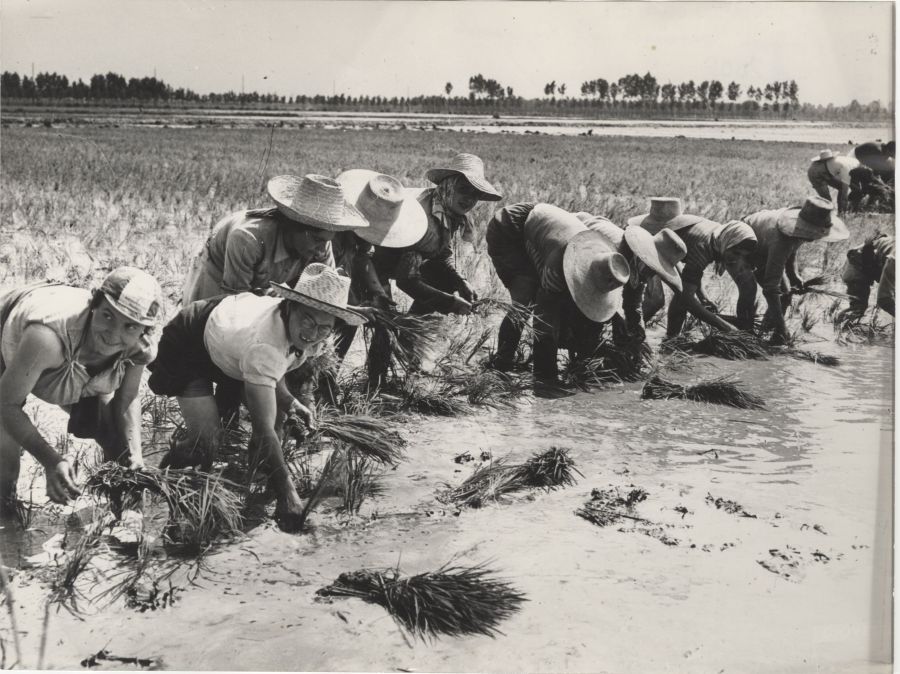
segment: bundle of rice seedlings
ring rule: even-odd
[[[536,454],[523,464],[508,465],[502,458],[478,467],[469,478],[455,488],[448,488],[439,498],[445,502],[451,502],[461,506],[477,508],[488,502],[497,501],[504,494],[528,488],[554,489],[558,487],[570,486],[576,483],[575,474],[582,475],[575,467],[575,463],[568,455],[568,451],[554,446],[544,452]]]
[[[756,359],[763,360],[767,359],[768,353],[766,345],[755,335],[742,331],[723,332],[716,330],[711,330],[702,340],[693,343],[687,348],[694,353],[715,356],[731,360],[737,360]]]
[[[387,354],[376,354],[381,357],[386,356],[396,362],[407,372],[418,369],[422,361],[428,358],[436,346],[442,320],[441,316],[433,314],[426,315],[402,314],[387,310],[373,309],[374,319],[368,326],[382,328],[388,335]],[[369,356],[374,357],[376,353]]]
[[[403,578],[397,569],[370,570],[342,573],[334,583],[317,591],[317,595],[356,597],[384,607],[398,623],[417,638],[435,637],[444,634],[453,636],[480,634],[492,637],[501,633],[496,625],[518,610],[526,597],[483,565],[468,567],[445,565],[438,570]]]
[[[572,486],[576,484],[575,474],[584,477],[575,467],[575,462],[569,455],[569,450],[553,446],[546,451],[535,455],[529,459],[519,469],[527,486],[534,487],[543,487],[549,489],[564,486]]]
[[[169,518],[166,534],[168,541],[190,550],[203,549],[219,538],[238,534],[242,528],[240,486],[220,476],[193,470],[166,469],[162,471],[149,468],[133,469],[109,462],[102,465],[87,481],[87,489],[96,496],[108,498],[115,512],[121,513],[121,509],[129,504],[139,503],[145,490],[162,498],[168,506]]]
[[[453,386],[436,378],[421,376],[408,376],[400,380],[391,380],[379,391],[379,397],[384,404],[399,412],[413,412],[427,415],[446,416],[461,416],[471,414],[472,408],[469,403],[457,397],[457,392]]]
[[[561,373],[560,378],[565,385],[575,387],[585,391],[611,383],[639,381],[653,364],[653,351],[647,342],[641,342],[635,346],[622,347],[615,344],[612,340],[603,339],[591,356],[576,358],[566,358]]]
[[[519,373],[510,373],[493,370],[483,370],[466,372],[446,376],[445,380],[456,388],[456,393],[465,397],[470,404],[498,408],[511,405],[514,401],[527,393],[531,389],[531,384],[527,377]]]
[[[276,516],[276,520],[280,528],[287,533],[296,533],[305,530],[308,517],[321,502],[326,494],[326,487],[331,484],[340,464],[344,460],[340,452],[332,452],[307,496],[307,500],[299,516],[289,518]]]
[[[680,352],[687,353],[691,351],[696,341],[692,335],[688,333],[683,332],[671,337],[667,337],[660,342],[660,351],[670,353]]]
[[[763,399],[739,387],[740,381],[735,378],[728,376],[699,382],[690,386],[685,386],[665,380],[658,376],[654,376],[644,384],[641,393],[641,399],[680,399],[724,405],[745,409],[762,409],[765,405]]]
[[[841,363],[839,357],[828,354],[823,354],[819,352],[795,348],[793,347],[788,348],[770,347],[771,351],[774,353],[780,352],[798,359],[805,360],[824,366],[837,366]]]
[[[315,431],[310,434],[310,439],[314,441],[325,437],[334,439],[348,444],[370,459],[379,463],[397,465],[403,456],[402,448],[405,442],[401,435],[384,420],[373,416],[342,414],[329,407],[321,407],[318,413],[318,425]],[[300,420],[292,420],[292,427],[302,427]]]

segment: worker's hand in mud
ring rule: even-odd
[[[48,497],[55,502],[64,505],[68,504],[69,500],[77,498],[81,492],[75,484],[73,470],[71,464],[65,460],[61,460],[56,465],[46,469],[46,489]]]
[[[301,422],[298,427],[305,437],[307,431],[314,431],[317,427],[317,422],[314,410],[306,405],[295,399],[292,403],[288,413],[288,418],[296,419]]]
[[[371,305],[376,308],[385,311],[392,310],[396,310],[396,303],[391,298],[386,295],[377,295],[371,300]]]
[[[470,303],[476,302],[478,298],[477,294],[468,282],[463,281],[459,289],[459,295],[465,300]]]
[[[460,315],[467,315],[471,314],[473,308],[471,303],[461,297],[453,296],[454,301],[450,312]]]
[[[769,346],[785,346],[787,342],[785,334],[775,331],[769,341]]]

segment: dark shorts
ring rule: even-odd
[[[514,231],[499,219],[495,217],[489,222],[486,233],[487,250],[498,276],[503,284],[509,288],[514,278],[518,276],[538,277],[537,270],[528,255],[521,234]]]
[[[151,374],[148,380],[149,387],[156,395],[175,396],[182,396],[188,387],[199,380],[239,388],[242,383],[229,377],[214,364],[204,344],[204,329],[211,313],[226,296],[193,302],[179,312],[163,329],[159,343],[157,358],[147,367]]]

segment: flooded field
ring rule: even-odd
[[[859,124],[786,120],[773,121],[711,118],[695,120],[630,120],[526,116],[451,115],[408,113],[271,112],[204,109],[186,110],[85,109],[25,109],[2,112],[2,122],[13,125],[40,124],[63,128],[91,125],[127,127],[172,128],[193,128],[209,126],[235,128],[270,126],[281,128],[314,126],[327,129],[402,129],[515,134],[626,136],[654,138],[684,138],[817,143],[839,145],[858,144],[870,139],[890,140],[894,130],[887,124]]]
[[[891,670],[893,328],[875,343],[838,343],[824,314],[827,304],[810,302],[805,308],[818,321],[799,337],[806,348],[841,357],[836,368],[784,356],[746,363],[703,357],[660,359],[661,375],[680,383],[732,374],[767,403],[757,411],[679,401],[641,401],[639,383],[620,384],[559,399],[524,398],[509,410],[484,410],[459,418],[408,416],[396,425],[408,442],[402,463],[380,476],[382,491],[364,502],[358,516],[343,515],[337,498],[329,496],[311,517],[311,532],[289,536],[267,521],[160,581],[154,601],[135,604],[102,593],[120,580],[133,556],[134,534],[121,527],[92,560],[78,585],[79,616],[46,604],[64,545],[69,551],[93,515],[85,498],[73,509],[42,508],[43,490],[26,465],[19,491],[37,504],[28,528],[2,522],[0,550],[9,573],[24,666],[75,669],[81,666],[227,670],[635,672],[887,672]],[[354,165],[393,172],[406,184],[422,184],[424,171],[462,148],[478,151],[509,203],[537,199],[609,216],[617,223],[645,210],[647,196],[662,191],[685,198],[686,209],[723,222],[759,209],[791,204],[808,193],[805,170],[817,147],[812,144],[494,134],[467,135],[415,130],[305,128],[273,133],[268,129],[81,128],[65,131],[42,127],[3,129],[0,289],[53,274],[89,288],[113,264],[134,264],[155,272],[172,299],[178,296],[184,271],[214,222],[232,210],[266,203],[260,186],[267,174],[337,171]],[[486,564],[528,598],[519,611],[498,625],[502,635],[416,640],[398,626],[383,608],[354,598],[317,599],[316,592],[347,570],[396,567],[409,576],[448,564]],[[459,509],[438,499],[447,485],[459,485],[481,462],[505,458],[517,463],[553,445],[568,448],[580,474],[576,485],[555,491],[527,490],[479,509]],[[847,248],[874,231],[894,228],[890,214],[849,215],[850,242],[806,245],[800,251],[801,274],[838,274]],[[646,491],[627,518],[600,527],[576,515],[596,490]],[[80,458],[94,445],[65,437],[62,412],[29,399],[25,410],[54,446]],[[480,241],[457,248],[458,264],[482,295],[497,285]],[[167,444],[171,424],[143,436],[151,464]],[[8,666],[16,656],[6,616],[0,626]],[[91,660],[101,651],[137,662]],[[649,342],[657,347],[664,331],[653,326]],[[151,396],[144,420],[156,424]],[[483,226],[490,211],[477,210],[476,218]],[[798,331],[802,311],[788,325]]]
[[[160,658],[163,667],[177,669],[444,671],[713,671],[846,672],[889,671],[892,454],[892,349],[876,345],[841,347],[816,342],[815,347],[842,358],[839,368],[782,357],[751,363],[702,358],[665,376],[681,381],[732,373],[766,399],[767,410],[755,412],[677,401],[640,401],[638,383],[556,400],[527,399],[512,412],[492,412],[454,420],[412,418],[402,431],[409,440],[406,462],[383,476],[384,494],[365,503],[358,519],[344,520],[326,503],[311,535],[291,536],[267,524],[248,531],[247,538],[210,555],[195,586],[175,575],[180,591],[173,607],[142,613],[113,604],[81,621],[64,612],[50,615],[46,667],[71,668],[102,648],[117,655]],[[452,560],[464,564],[487,562],[529,598],[520,612],[500,626],[504,635],[416,641],[405,635],[382,608],[354,599],[317,600],[314,593],[345,571],[398,565],[407,574],[433,570]],[[552,444],[569,448],[583,476],[575,487],[553,492],[534,491],[478,510],[458,510],[436,500],[444,485],[461,482],[484,455],[522,460]],[[645,520],[598,527],[574,514],[595,488],[628,491],[636,486],[648,493],[635,512]],[[36,654],[42,630],[41,572],[25,565],[14,584],[25,652]],[[4,529],[4,559],[21,544]]]

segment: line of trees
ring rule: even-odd
[[[742,95],[742,86],[734,80],[726,85],[717,80],[704,80],[697,84],[693,79],[679,84],[668,83],[661,85],[650,72],[644,75],[632,74],[620,78],[616,81],[608,81],[603,78],[586,81],[581,84],[581,96],[600,101],[617,102],[620,97],[624,101],[660,102],[673,107],[675,103],[690,104],[696,102],[713,107],[726,97],[729,102],[737,103]],[[761,103],[765,101],[772,105],[788,104],[793,107],[799,106],[799,86],[795,80],[766,83],[764,87],[752,85],[747,87],[744,100]],[[545,86],[545,94],[552,95],[553,82]]]
[[[111,72],[92,76],[87,83],[54,73],[40,73],[33,78],[4,71],[0,77],[0,102],[55,102],[60,105],[195,105],[237,105],[261,109],[348,110],[364,112],[388,112],[530,114],[635,118],[692,116],[759,117],[796,117],[808,119],[889,119],[893,111],[876,101],[866,105],[853,100],[849,106],[813,106],[799,102],[799,86],[792,80],[744,87],[733,81],[726,85],[716,80],[660,84],[651,73],[626,75],[614,81],[599,78],[581,83],[581,96],[568,96],[567,84],[553,81],[544,84],[544,98],[527,99],[516,95],[512,88],[480,73],[469,78],[467,96],[453,96],[454,86],[450,81],[444,85],[442,95],[403,97],[330,95],[306,95],[286,96],[232,91],[201,95],[189,89],[173,88],[155,77],[130,78]]]

